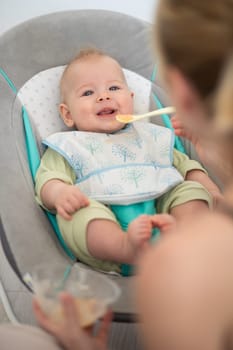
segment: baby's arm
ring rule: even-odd
[[[76,178],[72,169],[63,157],[56,152],[50,149],[47,149],[42,158],[41,163],[36,175],[35,188],[36,194],[36,198],[39,204],[50,210],[56,209],[59,214],[66,219],[70,220],[72,216],[71,215],[80,208],[89,204],[88,200],[74,184]]]
[[[55,180],[50,180],[43,185],[41,192],[41,198],[44,205],[49,209],[56,209],[57,213],[65,219],[67,220],[71,220],[74,213],[81,208],[89,205],[88,198],[80,191],[78,187],[74,185],[68,184],[58,179],[53,179]]]
[[[191,142],[195,148],[196,151],[201,161],[205,163],[206,159],[205,153],[206,153],[203,147],[203,145],[201,145],[200,141],[197,135],[194,134],[188,126],[184,124],[177,115],[176,115],[171,118],[172,125],[174,129],[175,134],[180,137],[183,137]]]

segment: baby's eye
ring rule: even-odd
[[[115,91],[120,89],[120,87],[118,86],[112,86],[108,89],[111,91]]]
[[[86,91],[81,95],[84,96],[89,96],[93,94],[94,92],[92,90],[88,90]]]

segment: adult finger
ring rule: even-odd
[[[101,323],[100,329],[99,329],[97,337],[99,341],[103,344],[107,344],[107,340],[109,331],[113,317],[113,313],[112,310],[109,309],[105,315],[104,316]]]
[[[40,306],[36,298],[33,298],[33,302],[32,302],[34,314],[36,318],[36,319],[41,327],[50,333],[56,336],[58,333],[58,328],[56,324],[52,321],[49,318],[43,311]]]
[[[59,298],[61,302],[65,319],[69,321],[69,323],[78,325],[79,327],[80,323],[80,318],[78,308],[76,307],[76,303],[74,297],[67,293],[61,293]]]
[[[171,215],[167,214],[156,214],[151,217],[151,220],[153,227],[157,227],[163,232],[164,232],[173,228],[175,228],[176,224],[176,222],[174,218]]]

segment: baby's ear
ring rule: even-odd
[[[67,105],[63,103],[62,102],[59,106],[59,111],[62,118],[64,122],[67,127],[72,127],[74,126],[74,122],[72,118],[71,114]]]

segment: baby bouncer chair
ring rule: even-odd
[[[1,275],[1,296],[8,315],[11,321],[33,324],[34,320],[31,306],[32,292],[23,277],[41,262],[49,264],[61,263],[65,265],[76,263],[75,258],[60,237],[59,232],[55,233],[53,225],[48,217],[35,201],[33,180],[42,152],[41,139],[51,133],[62,130],[64,124],[59,120],[57,107],[58,99],[58,81],[64,66],[84,47],[93,46],[98,48],[117,59],[124,69],[129,85],[135,93],[135,113],[142,113],[168,105],[166,95],[157,78],[157,69],[153,55],[152,43],[150,41],[150,25],[138,19],[123,14],[100,10],[83,10],[56,13],[35,18],[19,25],[0,36],[0,99],[1,103],[0,116],[0,168],[1,188],[0,193]],[[113,306],[115,327],[112,332],[113,343],[119,342],[120,338],[128,337],[131,349],[136,348],[132,342],[134,335],[126,335],[132,330],[135,313],[130,294],[130,287],[133,277],[127,278],[108,275],[121,287],[121,296]],[[169,126],[169,117],[167,115],[152,120],[157,123]],[[115,348],[130,348],[124,340],[124,344]],[[182,145],[178,139],[175,144],[181,151]],[[186,144],[186,150],[193,155],[190,145]]]

